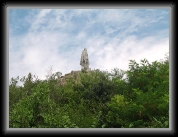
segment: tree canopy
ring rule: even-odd
[[[29,73],[27,77],[19,78],[19,76],[11,79],[9,86],[9,127],[12,128],[168,128],[169,126],[169,61],[167,56],[163,61],[156,61],[149,63],[147,59],[142,59],[139,64],[134,60],[130,60],[129,65],[129,69],[126,71],[116,68],[115,68],[110,72],[98,70],[93,70],[87,73],[79,72],[65,79],[65,84],[61,84],[60,78],[62,74],[61,72],[51,73],[48,74],[46,80],[41,80],[36,76]],[[18,86],[19,81],[23,83],[23,86]]]

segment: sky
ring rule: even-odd
[[[158,61],[165,58],[165,54],[169,52],[169,45],[170,13],[169,9],[125,9],[120,9],[9,9],[8,17],[9,39],[9,79],[19,76],[21,78],[28,75],[28,73],[38,76],[39,79],[45,79],[51,67],[54,73],[59,71],[64,75],[73,71],[81,70],[80,61],[81,55],[84,48],[87,49],[91,70],[98,69],[105,71],[110,71],[115,68],[124,70],[128,70],[129,66],[129,60],[134,60],[139,63],[142,59],[146,58],[150,63],[154,61]]]

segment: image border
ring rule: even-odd
[[[173,76],[174,69],[173,65],[174,58],[173,60],[175,50],[174,49],[174,40],[175,35],[173,34],[173,30],[175,30],[175,13],[176,5],[170,1],[166,3],[162,2],[158,3],[133,3],[129,2],[125,3],[84,3],[61,3],[57,2],[52,3],[52,2],[47,3],[43,2],[39,3],[26,2],[22,3],[13,2],[9,3],[3,3],[3,29],[4,27],[3,34],[4,38],[2,37],[4,41],[3,46],[3,61],[4,59],[3,66],[4,66],[3,71],[4,78],[3,79],[3,97],[2,95],[3,104],[2,102],[4,108],[2,112],[3,112],[3,131],[4,135],[15,134],[24,134],[28,133],[28,135],[33,134],[43,134],[47,135],[56,134],[72,134],[70,135],[79,134],[88,134],[86,135],[95,134],[105,134],[103,135],[112,134],[143,134],[147,135],[150,134],[154,134],[172,135],[176,133],[175,126],[174,122],[176,122],[175,117],[175,106],[174,108],[175,96],[173,90],[174,83],[173,82]],[[75,129],[67,128],[69,129],[61,128],[9,128],[9,33],[8,35],[9,29],[9,9],[31,9],[33,8],[38,9],[47,9],[45,8],[51,9],[55,8],[60,9],[65,9],[69,8],[78,9],[86,8],[101,9],[116,9],[114,8],[122,9],[129,8],[136,9],[140,8],[144,9],[148,8],[165,9],[169,9],[170,17],[169,23],[170,27],[169,32],[169,62],[170,60],[169,76],[169,128],[151,128],[147,129],[143,128],[73,128]]]

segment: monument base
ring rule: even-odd
[[[84,68],[80,70],[83,72],[87,72],[91,71],[91,68],[85,69]]]

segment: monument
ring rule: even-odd
[[[81,70],[86,72],[89,71],[90,71],[89,64],[89,62],[87,50],[85,47],[84,50],[83,49],[80,62],[81,68]]]

